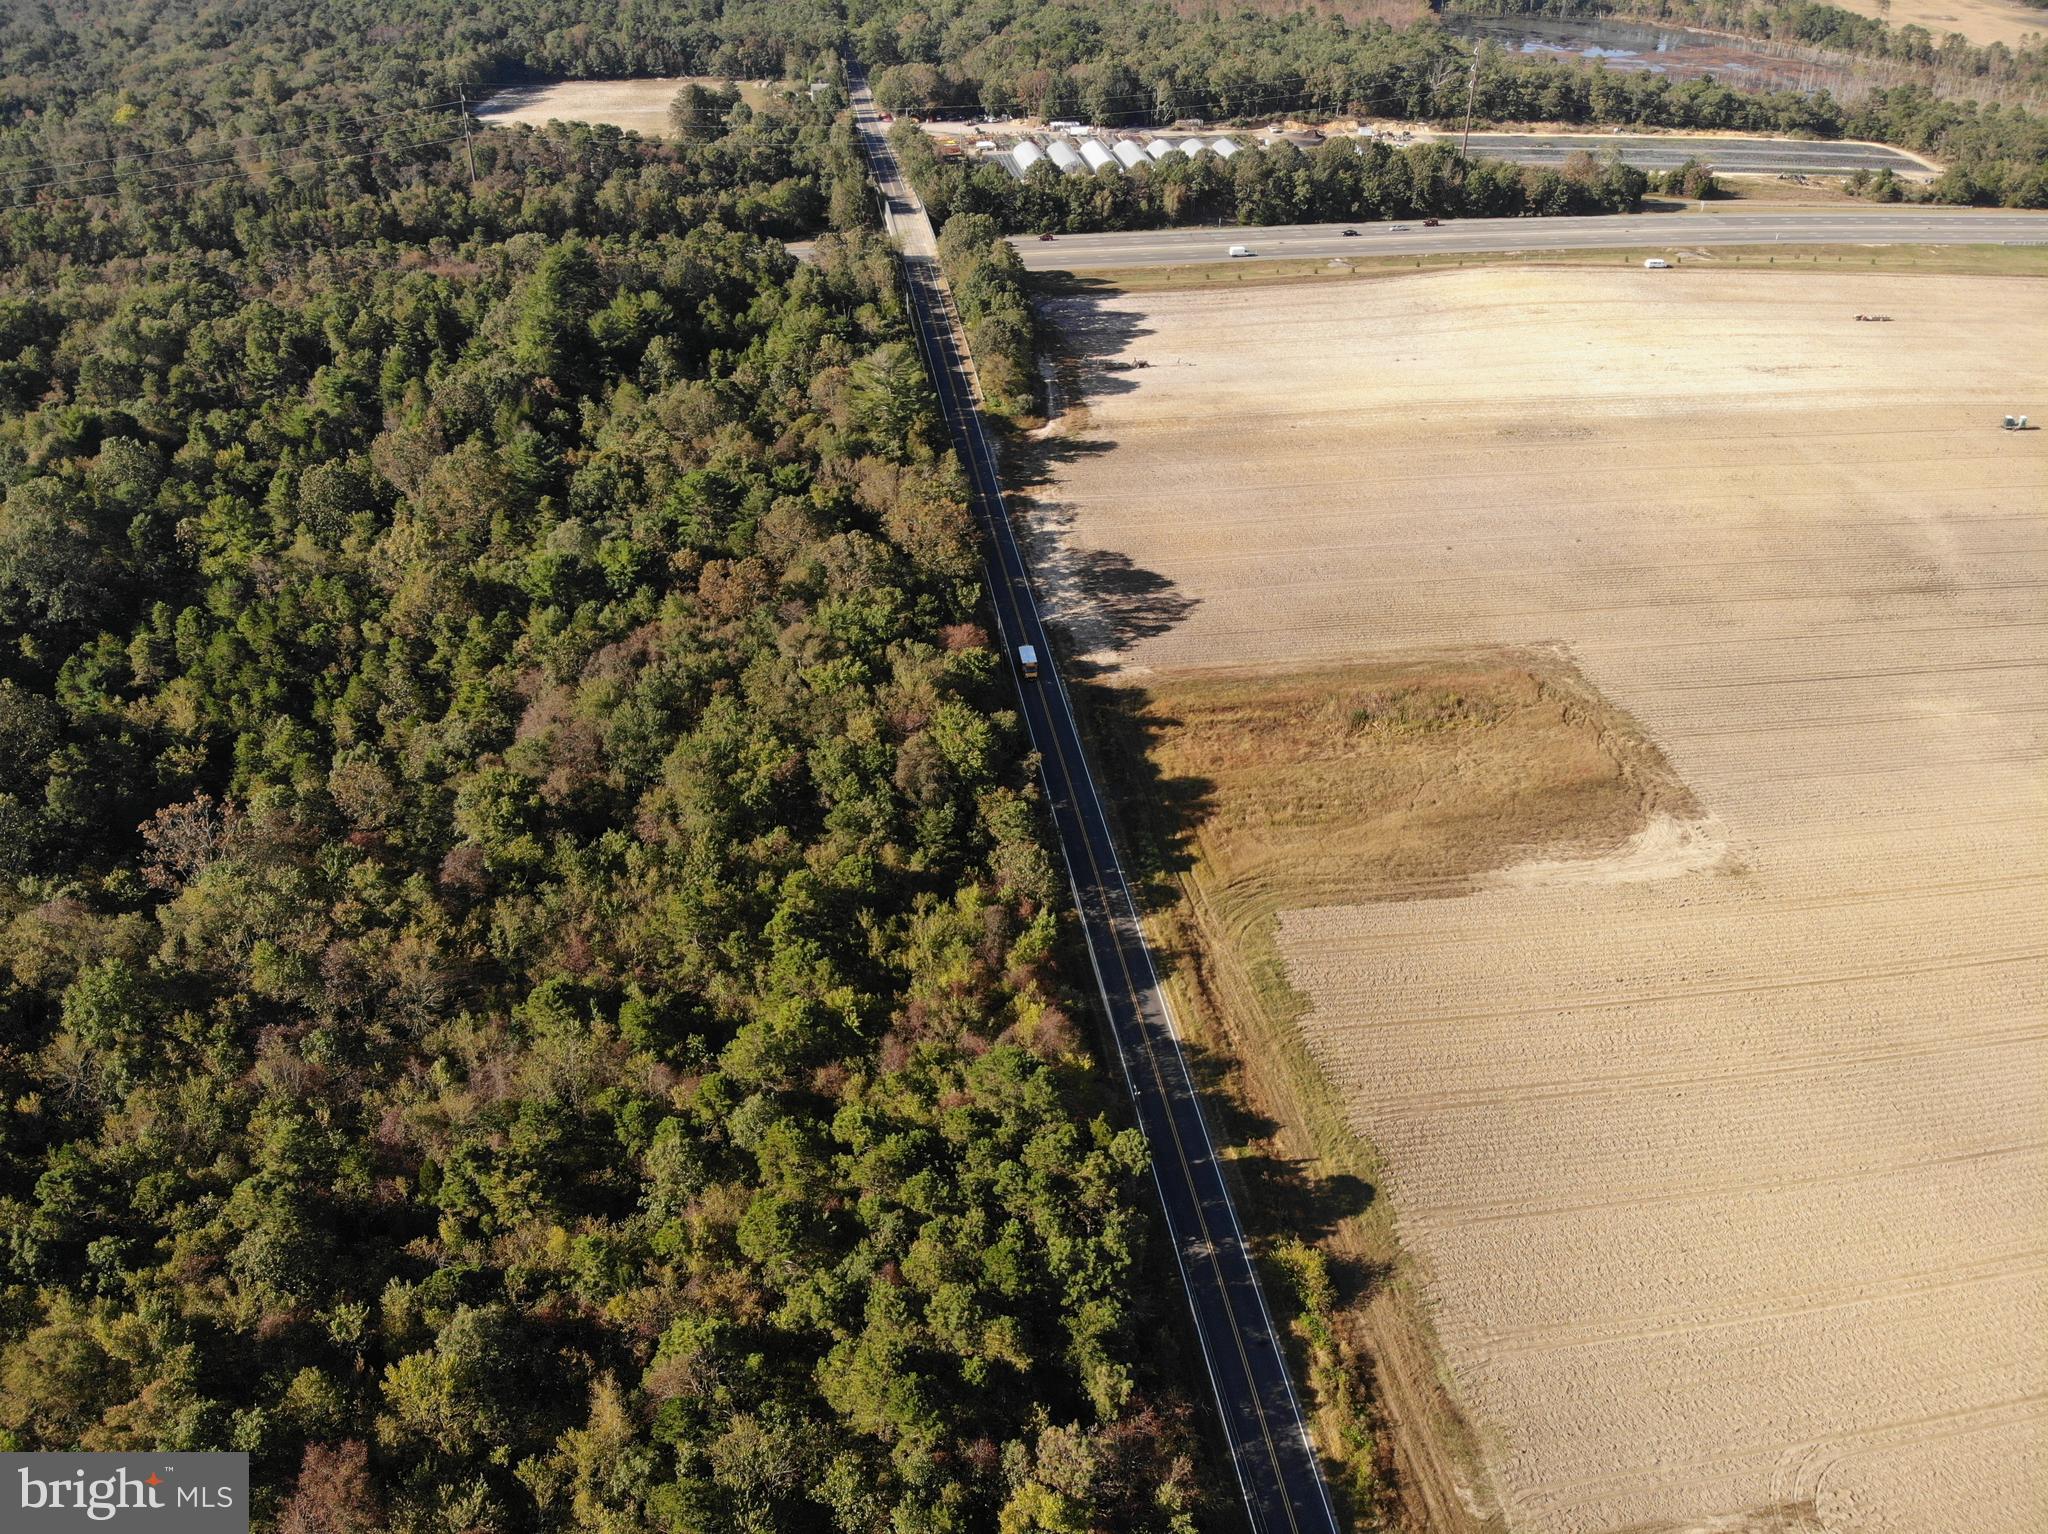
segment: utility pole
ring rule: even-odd
[[[1468,77],[1468,98],[1460,150],[1461,161],[1465,158],[1468,145],[1476,83],[1476,73],[1480,55],[1480,44],[1475,40],[1473,48],[1472,62]]]
[[[463,135],[467,157],[470,184],[473,190],[477,179],[477,175],[471,131],[470,116],[467,107],[465,90],[459,87],[458,94],[462,117]]]

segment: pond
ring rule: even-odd
[[[1528,17],[1483,17],[1446,13],[1438,18],[1446,31],[1463,38],[1488,40],[1527,56],[1551,55],[1602,63],[1611,70],[1665,75],[1677,81],[1710,75],[1736,87],[1812,89],[1842,84],[1840,72],[1765,52],[1763,46],[1734,38],[1654,25],[1592,19],[1556,20]]]

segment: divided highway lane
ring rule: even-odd
[[[883,196],[890,230],[902,240],[910,311],[950,432],[969,475],[993,607],[1005,648],[1033,644],[1042,658],[1042,681],[1019,683],[1020,706],[1033,744],[1121,1069],[1151,1153],[1153,1175],[1237,1478],[1256,1534],[1339,1534],[1339,1524],[1313,1451],[1275,1324],[1270,1316],[1140,924],[1136,908],[1050,647],[975,404],[972,362],[960,340],[958,318],[934,258],[931,227],[886,143],[864,81],[855,72],[853,97],[858,127]]]
[[[1028,270],[1069,272],[1224,260],[1231,244],[1249,245],[1259,259],[1524,251],[1552,249],[1685,248],[1738,245],[2048,243],[2048,213],[1934,209],[1872,211],[1819,211],[1667,213],[1549,218],[1451,219],[1432,229],[1413,219],[1404,233],[1387,223],[1359,223],[1357,237],[1343,237],[1342,226],[1202,227],[1089,235],[1062,235],[1050,243],[1022,235],[1013,239]]]

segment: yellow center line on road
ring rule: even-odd
[[[1285,1496],[1281,1461],[1235,1309],[1230,1302],[1230,1285],[1225,1275],[1186,1144],[1171,1105],[1174,1098],[1146,1024],[1144,994],[1131,970],[1119,935],[1120,923],[1109,896],[1110,884],[1095,853],[1094,838],[1089,835],[1074,788],[1075,775],[1057,728],[1048,730],[1070,810],[1080,824],[1080,842],[1093,879],[1093,893],[1102,906],[1101,918],[1110,937],[1112,950],[1123,982],[1123,993],[1132,1005],[1146,1064],[1165,1109],[1166,1126],[1193,1202],[1200,1247],[1221,1293],[1231,1336],[1250,1391],[1252,1407],[1277,1481],[1283,1486],[1280,1501],[1289,1529],[1299,1529],[1290,1498]],[[947,302],[947,327],[935,327],[948,355],[948,369],[965,375],[951,326],[954,317]],[[969,452],[976,461],[976,491],[982,492],[981,476],[994,476],[984,455]],[[1008,516],[997,485],[991,517]],[[1025,580],[1020,573],[1008,577],[1012,584]],[[944,389],[941,393],[942,414],[946,405]],[[1249,1265],[1251,1255],[1246,1247],[1245,1256]],[[971,397],[964,409],[973,409]],[[1085,922],[1088,913],[1084,907],[1081,913]],[[964,424],[960,435],[967,440]],[[1045,663],[1053,663],[1049,653]],[[978,435],[978,420],[973,423]]]
[[[1257,1371],[1253,1367],[1203,1193],[1180,1124],[1146,1009],[1146,989],[1136,978],[1124,945],[1125,919],[1116,914],[1110,877],[1105,871],[1076,786],[1085,781],[1104,840],[1104,851],[1121,887],[1133,938],[1152,970],[1137,912],[1110,838],[1109,822],[1091,776],[1078,775],[1065,747],[1058,721],[1078,733],[1063,681],[1054,666],[1052,677],[1064,715],[1057,714],[1046,693],[1038,694],[1052,741],[1052,762],[1041,752],[1040,771],[1056,812],[1065,804],[1079,835],[1103,929],[1110,940],[1138,1036],[1188,1198],[1192,1202],[1198,1235],[1244,1376],[1244,1383],[1273,1474],[1272,1501],[1277,1499],[1289,1530],[1301,1531],[1288,1478],[1277,1445]],[[983,558],[999,629],[1020,629],[1043,645],[1045,638],[1021,548],[1009,519],[993,458],[976,409],[978,382],[971,358],[960,341],[958,312],[932,257],[904,260],[906,288],[916,337],[938,391],[942,416],[967,450],[977,502],[983,506],[992,545],[1004,568],[1001,584]],[[1194,1086],[1176,1042],[1174,1048],[1185,1090],[1184,1105],[1194,1113],[1244,1267],[1244,1276],[1256,1301],[1295,1420],[1308,1476],[1314,1481],[1328,1529],[1336,1530],[1336,1518],[1288,1371],[1286,1358],[1251,1261],[1249,1245],[1236,1218]],[[899,163],[880,135],[871,108],[857,105],[864,137],[878,172],[891,225],[899,204],[917,214],[913,197],[896,195],[902,183]],[[1142,1117],[1142,1105],[1127,1049],[1117,1039],[1111,988],[1097,959],[1097,945],[1091,937],[1087,945],[1126,1079]],[[1207,1361],[1209,1345],[1200,1304],[1178,1239],[1173,1249],[1194,1314],[1198,1338]],[[1059,839],[1085,934],[1091,906],[1079,886],[1065,836]],[[1267,1527],[1265,1512],[1238,1464],[1238,1477],[1255,1524]],[[1170,1036],[1174,1027],[1154,969],[1149,988]],[[1231,1437],[1229,1401],[1210,1368],[1228,1441]],[[1173,1219],[1156,1161],[1153,1173],[1171,1229]],[[947,359],[942,367],[936,352],[942,335]],[[1029,700],[1020,685],[1020,700],[1029,719]],[[1241,1451],[1229,1443],[1235,1466]],[[1057,765],[1057,782],[1049,766]]]

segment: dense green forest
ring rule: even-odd
[[[854,0],[855,38],[872,66],[877,101],[898,111],[1024,112],[1115,127],[1158,125],[1184,117],[1247,121],[1284,114],[1323,117],[1362,113],[1447,122],[1462,119],[1469,95],[1481,121],[1660,126],[1874,139],[1932,154],[1953,167],[1933,194],[1945,201],[2048,207],[2048,120],[2021,109],[1946,98],[1912,83],[1874,91],[1849,106],[1821,92],[1745,92],[1713,79],[1673,80],[1484,48],[1474,79],[1471,49],[1431,23],[1398,31],[1378,22],[1352,26],[1308,8],[1282,16],[1222,11],[1188,12],[1163,0],[1059,0],[1029,5],[970,0]]]
[[[1003,666],[980,626],[972,530],[846,125],[805,94],[758,113],[715,89],[690,96],[673,143],[596,128],[473,130],[463,104],[503,80],[666,73],[829,80],[854,40],[900,99],[1070,109],[1106,121],[1379,102],[1422,116],[1462,109],[1466,55],[1441,35],[1078,0],[855,4],[514,0],[480,10],[440,0],[78,0],[0,18],[0,1446],[247,1450],[261,1527],[287,1533],[1188,1530],[1200,1506],[1191,1410],[1156,1373],[1182,1323],[1178,1293],[1153,1287],[1144,1154],[1060,1000],[1058,894]],[[1641,181],[1599,161],[1536,177],[1425,151],[1169,163],[1150,184],[1002,179],[919,162],[992,400],[1025,408],[1030,316],[998,221],[1071,229],[1209,214],[1277,218],[1626,205]],[[1872,132],[1966,158],[1976,197],[2025,198],[2041,188],[2037,121],[1896,92],[1866,121],[1828,102],[1488,63],[1482,113]]]
[[[1119,1128],[1053,975],[1055,891],[1003,667],[980,627],[972,531],[844,125],[803,99],[659,146],[602,128],[463,132],[436,103],[487,71],[813,66],[834,29],[803,8],[395,7],[86,5],[9,24],[0,142],[0,810],[0,1442],[10,1448],[242,1449],[253,1455],[259,1525],[287,1532],[1186,1529],[1195,1498],[1186,1410],[1147,1381],[1179,1296],[1145,1291],[1144,1145]],[[799,267],[781,239],[820,229],[814,259]]]

